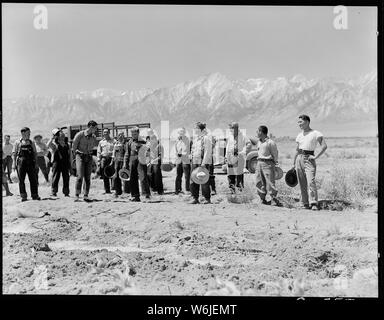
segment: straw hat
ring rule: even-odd
[[[104,169],[104,176],[108,178],[112,178],[114,175],[116,171],[114,167],[115,166],[111,164],[107,166]]]
[[[19,182],[19,178],[17,173],[16,171],[12,171],[10,175],[11,179],[14,183],[18,183]]]
[[[291,187],[295,187],[298,183],[297,173],[296,172],[295,168],[290,168],[292,169],[288,170],[285,176],[285,181],[287,185]]]
[[[191,180],[195,183],[200,184],[204,184],[208,182],[209,178],[209,171],[204,167],[198,167],[192,171],[191,176]]]
[[[282,178],[283,176],[283,171],[279,166],[275,166],[275,180],[278,180]]]
[[[129,181],[130,179],[130,174],[129,170],[128,170],[124,168],[123,168],[121,169],[120,169],[118,173],[119,177],[122,181]]]
[[[57,132],[58,134],[61,130],[58,128],[54,128],[53,130],[52,128],[52,133],[53,135],[57,135]]]

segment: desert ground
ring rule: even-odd
[[[154,194],[151,200],[139,203],[129,202],[129,194],[116,198],[103,194],[102,179],[92,179],[91,202],[74,202],[74,177],[70,180],[71,198],[66,198],[59,192],[57,198],[50,198],[50,187],[43,183],[38,187],[42,201],[20,202],[17,184],[9,184],[14,196],[3,198],[3,294],[74,294],[204,295],[366,297],[378,297],[377,216],[378,138],[329,138],[326,154],[317,161],[319,190],[322,211],[299,210],[299,189],[286,186],[283,178],[277,182],[282,208],[261,205],[254,188],[255,178],[253,174],[245,174],[246,187],[243,193],[230,196],[227,192],[226,176],[217,171],[216,180],[218,194],[212,197],[213,204],[189,205],[189,194],[173,195],[175,171],[163,172],[166,194],[162,196]],[[285,172],[291,168],[295,144],[293,139],[276,139],[280,153],[280,164]]]

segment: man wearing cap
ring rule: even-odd
[[[112,153],[114,149],[114,145],[113,140],[110,136],[110,131],[107,127],[103,131],[103,139],[99,142],[97,150],[97,159],[98,163],[97,164],[100,171],[100,174],[103,179],[104,184],[104,188],[105,194],[109,194],[111,193],[110,186],[110,178],[106,177],[104,174],[104,168],[111,163],[112,159]]]
[[[37,153],[35,144],[30,138],[30,129],[26,127],[21,129],[21,139],[15,142],[12,154],[13,158],[13,162],[12,169],[17,172],[19,179],[19,187],[20,195],[23,201],[27,201],[27,194],[25,186],[25,178],[27,174],[30,185],[31,196],[33,200],[40,200],[38,193],[38,188],[36,171],[38,167],[37,162]]]
[[[87,201],[89,200],[88,196],[89,194],[91,179],[93,156],[92,158],[93,148],[97,146],[97,140],[95,134],[97,131],[97,123],[92,120],[87,123],[87,129],[80,131],[75,135],[72,146],[73,153],[75,154],[76,160],[76,183],[75,187],[76,197],[75,201],[79,201],[79,195],[80,195],[83,182],[84,179],[85,181],[84,200]]]
[[[119,176],[119,171],[123,168],[124,164],[124,156],[126,151],[126,147],[127,147],[125,139],[124,132],[120,132],[118,135],[118,139],[113,146],[112,157],[112,161],[114,164],[115,168],[115,172],[113,180],[115,193],[115,197],[122,195],[122,182]],[[124,185],[129,183],[128,181],[124,181]]]
[[[242,190],[244,186],[244,170],[246,159],[247,144],[249,141],[242,133],[239,129],[239,124],[236,122],[232,122],[229,126],[230,133],[227,141],[225,158],[227,163],[227,172],[229,187],[232,192],[235,192],[236,188],[238,188],[238,190]]]
[[[301,191],[301,196],[302,208],[315,210],[319,210],[318,205],[318,196],[315,178],[316,172],[316,160],[324,153],[327,148],[323,134],[316,130],[310,129],[310,118],[306,115],[299,115],[298,124],[302,132],[298,134],[296,140],[297,146],[296,153],[294,157],[294,165],[296,169],[299,184]],[[320,152],[315,156],[314,153],[314,152],[318,143],[321,148]],[[309,190],[309,197],[308,194],[308,188]]]
[[[175,183],[175,194],[179,194],[182,190],[182,177],[184,173],[185,185],[185,189],[188,193],[190,190],[190,178],[191,170],[190,147],[191,149],[190,139],[185,135],[186,131],[184,127],[178,130],[178,137],[174,147],[175,157],[176,171],[177,173]]]
[[[139,128],[135,127],[131,129],[132,138],[128,140],[126,149],[124,157],[124,167],[130,171],[130,187],[132,196],[131,201],[140,202],[140,196],[139,185],[138,180],[140,180],[141,189],[147,199],[151,198],[150,197],[150,188],[147,174],[146,151],[146,147],[142,148],[147,143],[143,138],[139,136]]]
[[[208,134],[206,128],[206,124],[201,122],[197,122],[195,128],[195,133],[192,145],[191,155],[192,161],[192,172],[199,167],[205,167],[209,172],[210,166],[212,163],[212,139]],[[211,203],[211,193],[209,179],[208,181],[201,185],[202,193],[205,199],[202,204],[207,204]],[[192,180],[190,187],[193,199],[190,203],[193,204],[199,204],[199,195],[200,185]]]
[[[49,183],[48,173],[48,169],[46,165],[46,161],[45,158],[48,152],[48,148],[46,144],[42,141],[42,136],[39,134],[34,136],[35,146],[36,144],[37,156],[37,163],[44,176],[46,182]],[[38,170],[37,168],[37,182],[38,180],[39,168]]]
[[[155,191],[160,195],[164,194],[164,190],[162,178],[161,163],[162,162],[163,150],[162,146],[154,133],[153,129],[148,129],[147,133],[149,138],[146,145],[148,149],[149,158],[149,162],[147,165],[150,172],[151,173],[150,184],[154,191]]]
[[[256,167],[256,186],[259,196],[262,201],[262,204],[270,204],[274,206],[281,206],[281,205],[277,198],[277,190],[275,184],[275,167],[278,163],[278,151],[276,143],[268,137],[268,128],[262,125],[258,129],[257,135],[259,139],[257,148],[258,152],[258,159]],[[266,199],[267,191],[271,197],[271,203],[267,202]]]
[[[12,159],[12,154],[13,146],[10,142],[10,136],[5,134],[4,139],[2,159],[3,163],[3,168],[4,172],[7,171],[7,175],[9,183],[12,183],[11,177],[12,165],[13,160]]]
[[[72,153],[69,144],[66,142],[65,135],[62,131],[58,129],[54,129],[52,132],[52,137],[48,142],[48,146],[51,150],[52,171],[52,175],[51,196],[57,197],[59,180],[62,175],[63,186],[62,191],[65,197],[69,197],[70,189],[69,191],[70,170],[72,162]]]

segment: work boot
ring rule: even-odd
[[[265,205],[269,205],[272,203],[267,201],[264,199],[260,199],[262,200],[262,204]]]
[[[311,210],[314,211],[319,211],[319,208],[317,204],[312,204],[311,206]]]
[[[300,209],[310,209],[309,204],[302,204],[301,206],[300,204]]]
[[[191,204],[199,204],[199,200],[195,198],[191,201],[187,203]]]
[[[57,197],[57,193],[52,192],[50,195],[50,196],[55,197]]]
[[[204,199],[202,202],[202,204],[211,204],[211,203],[210,199]]]
[[[131,198],[130,201],[135,202],[140,202],[141,201],[140,198],[136,197],[135,198]]]
[[[38,196],[31,199],[35,200],[39,200],[38,201],[42,199]]]
[[[22,197],[21,202],[24,202],[28,200],[27,198],[23,198]]]
[[[77,193],[75,196],[75,200],[73,201],[78,202],[80,201],[79,195]]]

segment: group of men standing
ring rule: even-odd
[[[19,189],[22,201],[28,200],[24,182],[27,174],[29,179],[32,199],[39,200],[37,173],[39,167],[48,183],[48,177],[45,156],[50,148],[52,167],[52,195],[57,197],[59,178],[63,178],[63,194],[69,197],[69,179],[73,155],[75,159],[76,172],[75,197],[78,201],[83,187],[84,201],[89,200],[93,159],[93,150],[97,145],[97,166],[104,183],[105,194],[110,194],[114,189],[116,198],[124,192],[131,194],[131,201],[140,201],[140,189],[145,198],[151,198],[151,189],[160,195],[164,193],[161,168],[164,149],[151,128],[146,139],[140,136],[139,127],[131,128],[131,138],[127,139],[121,131],[115,140],[110,135],[109,129],[103,129],[103,139],[98,143],[96,138],[97,122],[89,121],[86,129],[77,133],[70,148],[64,133],[59,129],[54,129],[47,145],[41,142],[41,136],[36,136],[33,142],[30,138],[30,129],[26,127],[21,129],[21,138],[12,146],[7,135],[3,147],[3,183],[4,187],[5,170],[8,169],[8,180],[12,183],[9,167],[16,171],[19,179]],[[205,123],[197,122],[194,129],[194,135],[192,141],[187,137],[185,128],[179,129],[174,149],[176,169],[175,194],[182,192],[182,178],[184,174],[186,192],[192,196],[191,204],[199,203],[200,188],[203,198],[203,204],[211,204],[211,196],[216,193],[215,181],[213,172],[214,168],[213,152],[216,141],[214,137],[208,133]],[[316,161],[325,151],[327,146],[321,133],[310,128],[310,118],[306,115],[301,115],[297,121],[302,132],[296,138],[297,148],[293,163],[302,195],[302,207],[318,210],[318,198],[315,178],[316,172]],[[268,127],[260,126],[257,132],[257,144],[256,187],[262,203],[280,206],[277,196],[277,189],[275,183],[275,167],[279,166],[277,144],[268,135]],[[231,192],[243,191],[244,185],[244,171],[248,147],[251,142],[240,130],[237,121],[229,125],[229,136],[226,143],[225,161],[227,166],[228,187]],[[121,179],[119,173],[122,168],[129,171],[129,179]],[[112,166],[115,172],[112,177],[105,174],[106,168]],[[318,143],[322,150],[315,156],[314,152]],[[195,175],[205,175],[206,179],[199,181]],[[267,194],[272,198],[270,202],[266,200]],[[7,195],[11,195],[7,186]]]

